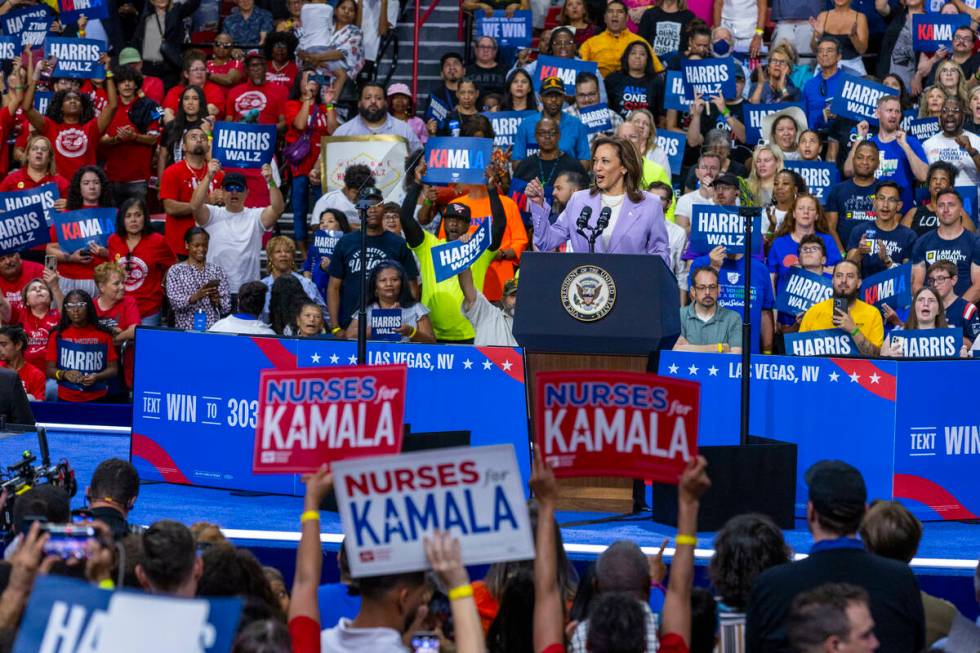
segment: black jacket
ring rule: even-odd
[[[8,423],[33,425],[35,421],[22,381],[17,373],[7,368],[0,368],[0,414]]]

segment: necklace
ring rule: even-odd
[[[626,197],[625,193],[617,196],[608,194],[602,194],[602,203],[607,206],[611,208],[615,208],[622,204]],[[613,201],[613,198],[619,198],[615,201]]]
[[[551,161],[550,173],[546,176],[542,159],[539,154],[538,158],[539,170],[539,178],[543,187],[549,186],[553,180],[557,171],[558,158]]]

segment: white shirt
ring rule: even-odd
[[[319,47],[326,48],[333,29],[333,9],[331,5],[310,2],[303,5],[301,9],[300,20],[302,25],[299,31],[299,37],[298,50],[305,51]]]
[[[610,208],[611,212],[608,225],[601,235],[604,243],[608,248],[610,240],[620,216],[622,207],[626,197],[625,193],[619,196],[605,195],[601,195],[601,206],[604,208]]]
[[[654,142],[654,148],[647,152],[646,157],[648,159],[664,168],[668,173],[672,173],[669,158],[662,148],[656,147],[656,142]]]
[[[942,160],[952,164],[958,171],[957,177],[954,183],[958,186],[976,186],[980,180],[976,166],[969,154],[956,143],[954,139],[945,136],[941,132],[926,140],[922,145],[929,164]],[[980,136],[965,130],[961,133],[967,137],[972,148],[980,151]]]
[[[231,293],[237,293],[241,285],[249,281],[258,280],[260,276],[260,254],[263,234],[271,230],[264,227],[261,221],[262,208],[246,208],[238,213],[231,213],[224,207],[206,205],[209,213],[208,221],[203,225],[210,235],[210,243],[206,261],[222,268],[227,276]]]
[[[722,6],[721,25],[729,29],[736,40],[751,39],[754,35],[757,24],[758,9],[756,0],[724,0]]]
[[[274,331],[266,324],[258,319],[242,319],[234,315],[230,315],[215,322],[208,331],[221,333],[246,334],[276,335]]]
[[[713,198],[707,198],[700,193],[700,189],[696,189],[681,196],[677,201],[674,215],[687,217],[689,221],[692,219],[693,207],[695,204],[702,205],[715,205]]]
[[[362,4],[363,48],[366,61],[376,61],[380,45],[381,37],[379,32],[381,0],[365,0]],[[390,29],[394,29],[396,25],[399,11],[399,2],[395,0],[388,0],[387,17]]]
[[[476,302],[467,310],[463,304],[462,312],[472,325],[475,331],[474,346],[508,346],[515,347],[519,345],[513,335],[513,317],[487,300],[481,292],[477,292]]]
[[[360,224],[359,213],[355,206],[344,193],[342,189],[338,189],[322,195],[318,200],[314,206],[313,211],[309,219],[311,225],[318,225],[320,221],[320,216],[328,209],[338,209],[346,215],[351,226],[355,226]]]
[[[676,279],[681,290],[688,290],[688,285],[686,263],[682,260],[682,256],[687,246],[687,232],[681,227],[672,222],[665,220],[665,225],[667,230],[669,250],[670,268]]]
[[[400,634],[394,629],[380,627],[376,628],[353,628],[351,619],[341,618],[335,627],[322,631],[321,636],[321,649],[333,653],[363,653],[369,651],[373,653],[410,653],[402,642]]]

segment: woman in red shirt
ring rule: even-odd
[[[264,48],[267,65],[266,81],[280,85],[286,89],[292,88],[299,71],[295,59],[295,53],[298,43],[297,38],[290,32],[276,32],[268,35],[264,43]]]
[[[90,295],[83,290],[72,290],[65,298],[65,309],[58,327],[51,335],[47,351],[47,376],[58,381],[58,399],[62,401],[81,402],[96,401],[108,395],[108,382],[118,375],[118,359],[111,335],[99,326],[94,304]]]
[[[306,130],[311,130],[309,152],[303,160],[295,161],[286,156],[293,176],[291,190],[293,212],[294,240],[305,248],[308,225],[308,215],[311,186],[309,179],[310,171],[319,159],[321,138],[332,134],[337,128],[339,123],[332,103],[334,95],[332,86],[320,84],[314,71],[304,70],[297,78],[292,87],[289,100],[286,104],[285,117],[288,128],[285,138],[287,145],[296,142]],[[312,187],[315,202],[321,195],[315,183]]]
[[[40,134],[33,134],[28,138],[22,167],[12,170],[0,183],[0,192],[7,192],[32,189],[48,183],[56,183],[62,204],[68,194],[69,182],[66,178],[56,172],[52,146],[50,140]]]
[[[23,329],[18,326],[5,326],[0,328],[0,361],[7,367],[17,372],[21,379],[29,399],[33,401],[41,401],[45,399],[46,377],[38,368],[25,361],[24,354],[28,345],[28,339]]]
[[[121,355],[126,386],[132,388],[134,353],[133,348],[136,326],[140,324],[140,317],[136,300],[125,292],[126,271],[115,263],[102,263],[95,269],[94,277],[99,293],[95,301],[95,308],[99,326],[112,334],[113,340]]]
[[[58,262],[62,289],[68,291],[75,289],[85,290],[91,297],[97,295],[97,288],[92,278],[95,267],[106,261],[109,255],[108,249],[92,242],[88,248],[79,250],[70,254],[65,253],[58,244],[56,231],[52,225],[50,232],[51,243],[46,246],[48,255],[55,256]],[[114,208],[114,201],[109,182],[103,170],[95,166],[85,166],[77,171],[71,181],[65,208],[69,211],[91,208]]]
[[[108,246],[110,260],[122,267],[125,273],[125,294],[134,299],[138,308],[141,324],[159,326],[164,292],[162,283],[169,267],[176,263],[176,257],[163,236],[151,230],[144,201],[136,197],[126,200],[119,209],[116,226],[116,233],[110,236]]]
[[[57,327],[61,316],[58,306],[62,306],[63,296],[57,274],[50,270],[44,270],[44,277],[31,280],[22,291],[24,309],[19,312],[19,324],[26,332],[28,339],[28,346],[25,352],[25,360],[42,371],[46,368],[46,350],[51,332]]]

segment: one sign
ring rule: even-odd
[[[95,242],[104,247],[107,246],[110,235],[115,232],[116,210],[105,208],[94,208],[63,212],[55,212],[52,216],[59,245],[62,250],[69,254],[88,247],[90,242]]]
[[[308,472],[316,470],[321,464],[351,457],[391,454],[401,451],[407,366],[400,365],[297,370],[262,370],[259,383],[258,421],[255,434],[253,469],[256,473]]]
[[[612,124],[610,112],[607,104],[603,103],[599,103],[585,108],[580,111],[580,119],[585,126],[589,135],[608,132],[612,131]]]
[[[489,112],[482,114],[490,120],[494,131],[494,147],[505,151],[513,147],[514,138],[523,119],[530,115],[536,114],[536,112],[528,110],[526,111],[513,111]]]
[[[15,58],[20,55],[23,47],[18,37],[14,36],[0,36],[0,59],[7,61]]]
[[[691,219],[690,247],[693,253],[704,256],[717,246],[725,246],[727,254],[740,254],[746,251],[744,232],[744,220],[737,207],[694,204]],[[751,251],[754,255],[762,252],[761,214],[756,213],[752,218],[752,244]]]
[[[598,76],[598,66],[596,62],[562,58],[545,55],[538,58],[535,73],[532,79],[535,92],[539,92],[542,79],[549,77],[560,77],[565,85],[565,94],[569,96],[575,96],[575,79],[580,72],[588,72]]]
[[[537,450],[553,468],[557,477],[596,476],[632,477],[676,484],[688,460],[697,454],[697,437],[700,389],[696,383],[661,377],[645,373],[588,370],[538,373],[536,383],[535,438]]]
[[[746,104],[743,110],[746,116],[747,121],[745,125],[746,144],[751,145],[755,145],[761,139],[769,140],[769,135],[761,135],[761,125],[762,119],[769,115],[790,107],[797,107],[802,109],[802,105],[798,103],[782,102],[784,103],[760,104]]]
[[[889,335],[893,346],[900,344],[903,358],[945,358],[958,357],[963,343],[963,333],[961,328],[940,328],[938,329],[906,330],[893,330]]]
[[[337,462],[333,468],[334,485],[345,536],[345,544],[353,578],[420,570],[429,568],[422,539],[434,530],[448,531],[460,540],[463,564],[472,565],[534,558],[534,549],[521,478],[512,445],[497,445],[485,447],[437,449],[424,452]]]
[[[73,38],[49,37],[44,40],[44,57],[56,57],[57,62],[53,75],[55,77],[69,77],[74,78],[101,79],[105,77],[105,69],[99,61],[101,54],[106,51],[106,45],[102,40]]]
[[[45,115],[51,99],[53,96],[53,92],[49,91],[39,91],[41,90],[35,92],[34,101],[34,107],[40,114]]]
[[[445,243],[432,248],[431,252],[435,277],[437,283],[453,277],[471,266],[487,249],[491,241],[491,220],[483,220],[466,243],[457,240]]]
[[[787,355],[796,356],[855,356],[860,353],[851,335],[842,329],[829,329],[796,333],[788,333],[784,335],[785,344]]]
[[[108,12],[105,0],[58,0],[60,19],[63,25],[75,24],[83,14],[88,20],[108,18]]]
[[[971,17],[967,14],[946,14],[918,13],[912,15],[912,40],[913,52],[935,52],[941,47],[951,51],[953,34],[960,27],[970,27]]]
[[[658,130],[657,135],[657,148],[660,149],[667,155],[670,167],[670,171],[672,175],[680,175],[687,138],[685,133],[674,132],[665,130]]]
[[[880,98],[887,95],[896,95],[896,90],[878,83],[854,76],[846,76],[843,81],[840,92],[833,98],[830,108],[830,112],[835,115],[857,121],[867,120],[872,126],[877,126],[878,122],[876,115],[877,103]]]
[[[731,58],[717,59],[684,60],[682,64],[687,99],[692,100],[698,92],[706,101],[719,94],[726,99],[734,99],[736,95],[736,64]]]
[[[422,182],[437,185],[460,184],[473,184],[480,185],[485,183],[485,171],[491,160],[493,141],[487,138],[466,138],[432,137],[426,142],[424,156],[427,170]]]
[[[830,297],[833,292],[831,280],[821,275],[815,274],[801,268],[794,268],[790,274],[782,290],[777,296],[775,305],[777,310],[792,315],[798,315],[804,313],[812,306]]]
[[[505,11],[497,10],[489,17],[482,11],[476,12],[476,28],[473,36],[474,40],[482,36],[489,36],[495,39],[500,47],[527,48],[531,47],[532,37],[532,15],[530,10],[520,10],[513,12],[513,17],[507,17]]]
[[[371,330],[371,338],[375,340],[395,341],[399,341],[402,337],[399,331],[402,325],[402,311],[400,308],[386,309],[375,308],[371,310],[369,325]]]
[[[258,168],[271,163],[277,145],[277,131],[275,125],[253,124],[230,122],[217,122],[214,126],[212,145],[212,157],[221,162],[222,166],[233,168]]]
[[[684,113],[689,111],[691,100],[687,95],[683,74],[680,71],[668,70],[665,83],[664,108],[668,110],[674,110]]]
[[[909,135],[914,136],[922,142],[940,133],[941,129],[938,118],[917,118],[903,122],[902,129]]]
[[[54,19],[54,15],[46,5],[38,5],[14,9],[0,17],[4,34],[20,37],[21,46],[39,47],[45,40],[50,27]]]
[[[345,172],[350,165],[363,164],[370,168],[377,188],[383,192],[386,202],[395,202],[400,204],[405,195],[402,183],[406,159],[408,155],[408,145],[406,139],[393,135],[325,137],[321,140],[321,160],[323,168],[322,189],[324,193],[343,188]]]
[[[46,222],[49,227],[53,222],[52,218],[54,202],[61,198],[57,186],[53,181],[34,188],[0,193],[0,211],[11,211],[40,202],[45,211]]]
[[[831,163],[820,161],[807,161],[785,160],[784,167],[798,173],[806,183],[811,194],[823,203],[829,196],[832,187],[840,182],[840,172],[838,167]]]
[[[133,650],[135,641],[141,653],[170,653],[177,651],[204,653],[227,653],[232,650],[241,611],[241,600],[237,598],[197,598],[191,599],[149,594],[128,590],[106,591],[80,580],[54,575],[40,575],[35,582],[13,649],[14,653],[97,651],[101,653],[125,653]]]
[[[452,109],[452,107],[445,103],[437,95],[430,95],[430,102],[425,117],[425,121],[432,119],[441,124],[446,118]]]
[[[49,232],[46,221],[44,207],[39,201],[32,204],[8,211],[0,212],[0,256],[21,251],[25,249],[49,242]]]
[[[896,310],[909,308],[911,304],[911,263],[906,263],[881,272],[869,277],[862,282],[859,297],[868,304],[872,304],[880,309],[886,303]]]
[[[57,367],[62,370],[80,372],[84,375],[96,374],[104,370],[108,361],[109,351],[109,345],[105,343],[84,343],[71,341],[58,337],[56,341],[57,349]],[[81,392],[95,392],[107,388],[107,381],[98,381],[88,386],[62,379],[59,385]]]
[[[337,243],[344,233],[340,231],[324,230],[317,230],[314,235],[313,247],[315,248],[317,256],[321,258],[328,257],[332,257]]]

